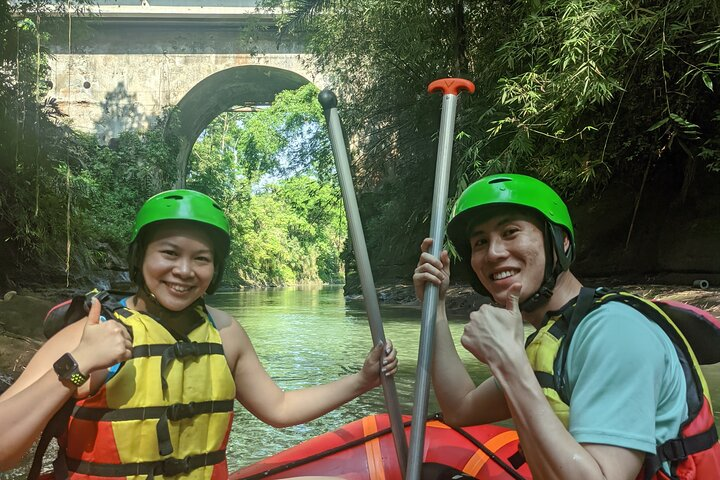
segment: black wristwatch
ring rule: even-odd
[[[53,368],[61,381],[68,381],[78,387],[82,385],[87,381],[89,377],[80,372],[77,363],[70,353],[65,353],[53,364]]]

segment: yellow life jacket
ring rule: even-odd
[[[233,416],[235,383],[223,351],[220,335],[204,307],[196,306],[198,325],[186,336],[171,333],[162,323],[147,314],[124,308],[114,311],[115,318],[127,326],[133,340],[133,358],[123,363],[97,393],[75,403],[66,432],[60,439],[62,466],[67,472],[66,476],[55,467],[56,476],[68,478],[134,478],[173,477],[181,474],[185,478],[203,480],[226,479],[228,475],[225,451]]]
[[[575,329],[590,311],[609,301],[620,301],[640,311],[645,317],[659,325],[672,341],[678,354],[687,385],[687,401],[689,418],[682,424],[677,436],[658,446],[656,455],[647,454],[643,470],[638,478],[668,479],[660,468],[663,462],[669,463],[673,478],[720,478],[720,445],[714,423],[713,412],[708,388],[692,345],[697,345],[700,358],[711,364],[718,360],[717,339],[720,334],[720,322],[708,313],[687,305],[676,302],[650,301],[628,293],[583,288],[575,303],[564,308],[559,314],[549,317],[540,329],[526,340],[526,352],[537,379],[552,409],[567,428],[569,424],[569,398],[566,388],[566,364],[567,354]]]

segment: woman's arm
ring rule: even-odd
[[[74,396],[87,396],[92,389],[98,389],[104,380],[104,373],[109,366],[130,358],[131,344],[126,329],[114,321],[99,323],[100,305],[95,299],[89,316],[61,330],[43,345],[33,357],[22,374],[0,397],[0,451],[0,471],[12,468],[31,447],[48,422],[67,400]],[[90,376],[90,380],[79,388],[69,382],[60,381],[52,366],[63,354],[69,352],[74,357],[79,367],[80,372]]]
[[[237,398],[248,410],[265,423],[275,427],[284,427],[307,422],[335,409],[380,384],[380,375],[393,375],[397,369],[396,352],[389,341],[386,348],[379,344],[370,351],[360,372],[343,377],[333,382],[292,391],[282,391],[270,377],[260,362],[249,338],[243,328],[227,314],[219,310],[208,307],[218,326],[222,339],[223,347],[235,380]]]

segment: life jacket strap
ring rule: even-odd
[[[166,378],[168,368],[171,362],[176,359],[195,358],[206,355],[223,355],[224,351],[221,343],[189,342],[181,342],[183,341],[168,345],[148,345],[133,348],[133,352],[134,358],[136,348],[138,349],[139,356],[161,356],[161,370],[160,374],[163,391],[167,390],[168,386]],[[142,347],[146,347],[147,351],[146,355]]]
[[[215,401],[191,402],[187,404],[175,404],[168,406],[163,406],[128,408],[117,409],[84,407],[75,405],[72,416],[77,419],[93,421],[108,421],[106,422],[151,419],[164,417],[170,420],[178,420],[205,413],[212,413],[232,411],[234,400],[213,400]]]
[[[171,477],[187,473],[201,467],[218,464],[225,460],[225,450],[219,450],[204,454],[188,456],[182,459],[170,458],[161,461],[118,464],[106,464],[89,462],[67,458],[68,471],[85,475],[103,477],[122,477],[146,475],[149,480],[157,476]]]
[[[658,447],[657,452],[657,456],[660,462],[673,462],[685,460],[689,456],[704,450],[710,449],[714,444],[718,442],[718,435],[716,430],[713,425],[710,429],[693,436],[675,438],[667,441]]]
[[[174,450],[170,437],[168,424],[168,420],[175,421],[183,419],[191,418],[197,415],[209,413],[230,412],[233,410],[234,400],[224,400],[222,401],[191,402],[187,404],[175,404],[167,407],[159,419],[156,428],[159,450],[159,454],[163,456],[171,454]]]

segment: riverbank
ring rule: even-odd
[[[653,298],[673,300],[688,303],[706,310],[720,318],[720,287],[712,286],[705,288],[683,285],[648,284],[626,283],[616,280],[604,278],[597,279],[584,279],[583,284],[590,286],[601,286],[626,291],[648,298]],[[447,293],[446,304],[448,311],[455,313],[468,312],[477,308],[490,299],[480,295],[469,286],[451,285]],[[379,303],[421,307],[415,295],[413,284],[399,284],[385,285],[376,287]],[[348,298],[362,300],[362,295],[352,295]]]
[[[7,294],[3,292],[3,298],[0,302],[0,392],[4,391],[20,374],[44,340],[42,332],[42,322],[48,310],[61,301],[70,297],[71,292],[59,287],[28,291],[21,291],[17,294]],[[720,288],[712,286],[706,289],[695,288],[684,285],[626,284],[606,279],[598,279],[585,282],[589,285],[607,285],[625,290],[650,298],[662,298],[685,302],[704,309],[720,318]],[[446,301],[449,312],[458,314],[465,313],[478,308],[488,300],[467,287],[451,284]],[[420,308],[411,283],[395,283],[376,287],[379,302],[388,305],[397,305]],[[362,295],[349,295],[350,300],[362,300]]]

